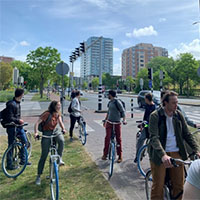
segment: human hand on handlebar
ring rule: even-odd
[[[165,154],[162,158],[162,163],[163,163],[165,168],[172,168],[173,166],[170,159],[171,159],[171,157]]]

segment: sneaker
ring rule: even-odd
[[[70,142],[73,142],[73,137],[70,137]]]
[[[41,180],[39,176],[37,176],[35,183],[37,185],[41,185]]]
[[[134,163],[137,163],[137,156],[134,160]]]
[[[6,169],[9,170],[14,170],[18,168],[18,166],[16,166],[10,165],[12,166],[7,166]]]
[[[59,166],[65,165],[65,162],[60,158]]]
[[[102,158],[102,160],[107,160],[107,156],[103,155]]]
[[[121,163],[122,161],[122,156],[119,156],[117,162],[117,163]]]

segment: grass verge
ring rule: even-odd
[[[44,102],[50,102],[50,100],[48,100],[45,94],[43,94],[43,98],[40,98],[40,94],[38,93],[37,93],[32,97],[31,101],[35,101]]]
[[[13,99],[14,93],[14,91],[0,91],[0,102],[6,102]]]
[[[88,99],[89,98],[80,97],[80,101],[87,101]],[[68,101],[71,101],[71,98],[67,96],[64,98]]]
[[[60,189],[60,200],[105,200],[118,199],[118,198],[109,184],[105,179],[89,156],[85,151],[79,140],[74,140],[74,142],[70,143],[68,138],[69,137],[65,136],[65,148],[63,154],[63,159],[65,163],[65,166],[60,167],[59,173]],[[48,157],[47,159],[44,170],[41,180],[42,181],[41,186],[35,185],[35,181],[38,161],[40,157],[40,141],[33,141],[33,147],[31,159],[32,165],[27,167],[23,173],[16,180],[12,179],[6,177],[2,171],[2,168],[0,171],[0,199],[5,200],[11,200],[9,199],[18,200],[45,200],[50,199],[50,191],[49,180],[45,178],[49,173],[49,166]],[[3,153],[7,146],[7,136],[0,136],[0,159],[2,159]]]

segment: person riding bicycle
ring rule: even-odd
[[[70,141],[73,141],[73,131],[76,121],[79,122],[81,114],[81,110],[80,95],[80,91],[76,91],[74,94],[75,97],[72,100],[71,104],[71,108],[72,112],[70,114],[70,127],[69,131],[70,137]]]
[[[62,121],[60,110],[61,106],[61,103],[58,101],[52,101],[49,106],[47,111],[46,111],[40,116],[38,120],[35,124],[34,128],[35,134],[35,138],[37,138],[38,134],[38,127],[41,122],[44,122],[44,124],[42,132],[43,135],[51,136],[52,134],[58,132],[58,130],[56,127],[58,123],[62,129],[63,134],[59,134],[56,138],[55,136],[55,140],[58,144],[58,153],[60,156],[60,161],[59,165],[63,165],[65,164],[62,160],[62,156],[64,145],[64,140],[63,133],[64,135],[66,131],[64,125]],[[43,171],[46,159],[48,155],[50,146],[50,142],[51,142],[50,138],[45,138],[43,137],[41,141],[41,150],[42,150],[40,159],[38,163],[38,168],[36,182],[37,185],[40,185],[41,183],[40,177]]]
[[[120,118],[122,114],[123,120],[123,124],[124,124],[128,123],[126,121],[125,111],[121,102],[115,98],[116,96],[116,92],[113,90],[109,90],[108,98],[110,101],[108,105],[108,111],[105,119],[104,126],[106,128],[106,132],[104,148],[103,153],[102,160],[106,160],[107,158],[110,140],[112,132],[113,125],[110,123],[108,122],[116,122],[120,124],[115,124],[115,130],[117,145],[117,155],[119,156],[117,161],[118,163],[122,162],[122,146],[121,131],[121,127]]]
[[[145,106],[145,110],[144,114],[143,121],[149,122],[149,117],[152,112],[156,109],[156,107],[153,101],[153,97],[152,93],[149,93],[145,94],[145,101],[146,105]],[[135,164],[137,161],[137,155],[139,150],[143,145],[145,140],[149,137],[148,128],[144,127],[142,130],[140,135],[137,141],[136,146],[136,156],[134,160]]]
[[[182,113],[186,121],[187,125],[192,127],[195,128],[199,128],[200,126],[200,124],[196,124],[195,122],[190,119],[189,118],[186,114],[183,109],[180,105],[177,105],[177,109]],[[167,90],[163,90],[161,93],[161,102],[162,100],[162,99],[164,96],[166,92],[170,92]]]
[[[9,123],[13,122],[18,125],[23,125],[24,123],[24,122],[21,118],[21,108],[20,103],[22,99],[24,94],[24,90],[20,88],[17,88],[15,91],[15,95],[13,98],[13,100],[7,102],[6,105],[6,122],[4,123]],[[15,126],[10,125],[6,127],[6,131],[8,135],[8,146],[12,145],[13,141],[14,143],[15,135]],[[19,136],[22,143],[22,144],[27,145],[28,145],[28,143],[25,131],[24,131],[23,127],[17,127],[16,132],[17,130],[17,136]],[[7,158],[7,164],[6,168],[10,170],[14,170],[15,169],[13,165],[12,164],[12,155],[9,154]],[[21,160],[19,164],[24,165],[26,157],[25,156],[25,152],[23,148],[21,150]],[[31,163],[27,161],[27,165],[31,165]]]
[[[149,129],[150,139],[148,149],[150,161],[153,183],[151,193],[151,199],[163,199],[163,189],[166,172],[166,168],[170,168],[169,171],[171,181],[173,186],[172,191],[172,196],[174,197],[179,194],[183,191],[184,177],[184,166],[182,165],[176,168],[172,168],[173,166],[170,160],[171,157],[175,158],[179,158],[183,160],[187,160],[187,155],[185,146],[183,141],[187,142],[196,154],[200,155],[198,151],[198,147],[192,135],[189,131],[185,120],[181,112],[177,110],[178,98],[177,99],[178,94],[172,91],[168,91],[164,96],[162,100],[162,106],[157,110],[151,113],[149,123]],[[181,196],[177,199],[181,199],[182,195]]]
[[[183,200],[189,200],[187,199],[196,200],[200,198],[200,159],[196,159],[198,160],[193,161],[188,171],[185,184],[184,183],[184,187]]]

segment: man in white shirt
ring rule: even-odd
[[[151,194],[151,199],[157,200],[159,199],[163,199],[163,189],[165,178],[166,172],[166,168],[170,168],[169,171],[170,179],[173,185],[172,192],[172,197],[179,196],[178,199],[182,198],[183,187],[184,183],[184,169],[183,165],[173,169],[173,165],[171,163],[170,158],[179,158],[183,160],[187,160],[187,153],[185,148],[184,141],[193,149],[194,153],[200,155],[198,151],[198,147],[191,134],[188,129],[186,122],[181,112],[177,110],[178,98],[177,99],[178,94],[172,91],[168,91],[164,96],[162,102],[163,105],[159,109],[155,111],[150,115],[149,126],[150,139],[149,146],[149,154],[152,174],[153,182]]]

